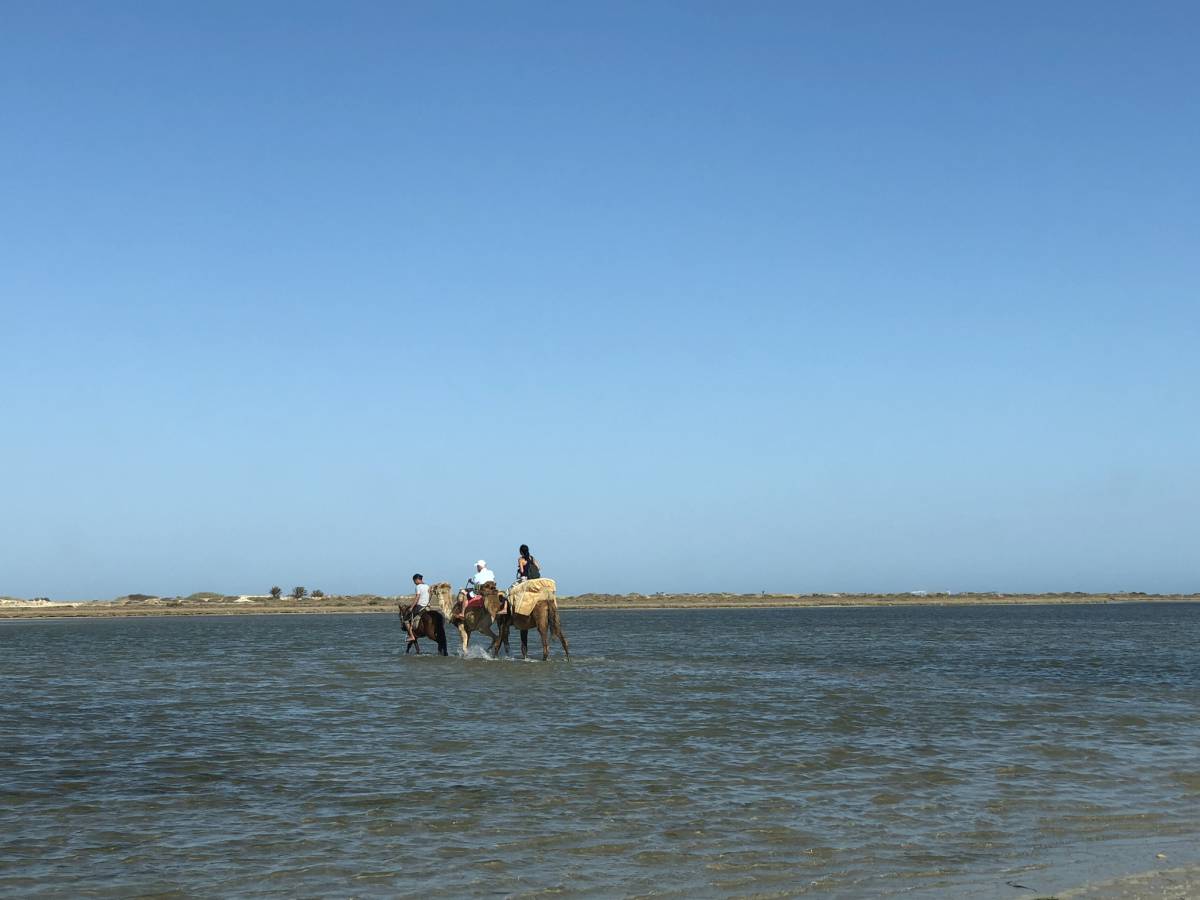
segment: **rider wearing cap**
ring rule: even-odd
[[[495,578],[494,574],[487,566],[485,560],[479,560],[476,564],[476,574],[469,579],[469,583],[473,584],[476,587],[480,587],[488,582],[495,583]]]
[[[478,595],[477,589],[490,582],[495,585],[495,575],[487,566],[485,561],[481,559],[476,564],[476,574],[469,579],[468,584],[473,585],[475,590],[472,592]]]

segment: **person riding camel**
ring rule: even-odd
[[[519,548],[517,579],[518,583],[528,580],[537,579],[541,577],[539,564],[530,551],[528,545],[522,544]]]
[[[496,587],[496,573],[487,568],[487,564],[481,558],[478,563],[475,563],[475,575],[472,579],[476,588],[480,588],[491,581],[492,587]],[[496,613],[497,617],[502,616],[508,609],[508,605],[504,600],[504,594],[500,594],[500,610]],[[476,589],[475,596],[481,595]]]
[[[488,567],[483,559],[476,562],[476,573],[467,580],[468,591],[463,606],[462,612],[465,616],[467,606],[473,601],[479,599],[481,595],[478,589],[489,582],[495,585],[495,575]]]
[[[476,574],[468,580],[468,584],[476,588],[490,582],[495,584],[495,577],[493,572],[487,568],[485,560],[479,560],[476,564]],[[478,596],[477,592],[473,592],[475,596]]]
[[[522,544],[519,548],[517,576],[516,584],[541,577],[539,564],[530,551],[528,545]],[[507,597],[502,597],[502,605],[497,615],[502,615],[509,612]]]
[[[412,604],[406,610],[402,611],[402,619],[407,630],[409,639],[415,641],[416,637],[413,630],[413,623],[430,604],[430,587],[424,583],[422,575],[418,573],[411,576],[415,587]]]

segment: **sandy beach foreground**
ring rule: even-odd
[[[1053,895],[1056,900],[1183,900],[1200,897],[1200,864],[1173,868],[1148,871],[1066,890]]]
[[[975,593],[969,594],[811,594],[799,595],[715,593],[693,594],[583,594],[558,598],[563,610],[735,609],[857,607],[936,605],[949,607],[999,605],[1097,604],[1139,602],[1198,602],[1200,595],[1161,595],[1138,593],[1089,594],[1077,592],[1040,594]],[[299,600],[289,597],[231,596],[210,593],[170,598],[146,597],[70,602],[29,601],[0,597],[0,618],[130,617],[192,615],[395,613],[397,602],[408,599],[373,595],[329,596]]]

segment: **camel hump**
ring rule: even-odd
[[[521,615],[528,615],[539,601],[545,601],[556,607],[556,584],[553,579],[545,578],[537,578],[515,584],[509,589],[508,598],[513,607],[514,612]]]

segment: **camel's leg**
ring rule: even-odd
[[[491,643],[489,652],[494,656],[494,650],[499,643],[499,636],[492,629],[490,621],[485,628],[476,629],[487,634],[491,639]]]
[[[489,649],[489,654],[494,658],[498,655],[499,647],[503,638],[503,627],[501,627],[500,634],[493,633],[490,623],[487,630],[492,639],[492,642]]]
[[[522,659],[528,659],[528,629],[521,629],[521,651]]]
[[[548,615],[551,632],[559,639],[561,645],[566,659],[569,659],[569,645],[566,636],[562,629],[557,607],[556,603],[550,606]]]
[[[553,634],[558,638],[562,647],[565,658],[569,659],[569,646],[568,641],[556,616],[550,623]]]
[[[462,652],[464,656],[467,654],[469,643],[469,633],[465,627],[461,624],[458,624],[457,627],[459,631],[462,644]]]
[[[548,661],[549,651],[548,629],[544,618],[537,625],[539,635],[541,639],[543,654],[543,662]]]

